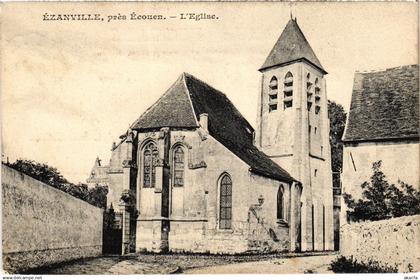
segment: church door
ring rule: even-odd
[[[118,220],[117,215],[119,215],[115,213],[113,207],[104,211],[103,216],[103,254],[121,255],[122,251],[122,228],[117,221]]]

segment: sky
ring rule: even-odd
[[[290,18],[291,11],[327,73],[326,80],[328,98],[341,104],[349,110],[354,72],[383,69],[418,63],[418,5],[414,2],[347,2],[279,3],[269,2],[211,3],[207,2],[193,3],[43,3],[3,3],[1,27],[1,70],[0,75],[2,135],[2,153],[12,161],[18,158],[26,158],[54,166],[73,183],[86,181],[97,155],[107,164],[111,153],[111,146],[146,109],[152,105],[183,72],[188,72],[225,93],[247,120],[255,127],[260,79],[259,69]],[[44,13],[99,13],[105,21],[42,21]],[[125,20],[108,22],[108,16],[126,15],[129,19],[131,12],[138,14],[161,14],[169,19],[161,21]],[[217,20],[179,20],[180,13],[197,13],[216,14]]]

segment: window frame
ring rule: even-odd
[[[141,187],[149,189],[150,188],[155,188],[156,186],[156,174],[157,160],[159,157],[159,150],[155,142],[151,141],[148,141],[143,147],[141,151]],[[150,167],[150,171],[146,173],[149,175],[149,180],[147,185],[145,184],[145,180],[146,176],[145,167]],[[146,166],[146,155],[145,157],[146,152],[150,153],[150,162],[149,160],[150,165]]]
[[[185,185],[185,162],[186,164],[185,155],[186,155],[184,147],[181,145],[177,145],[173,148],[172,155],[172,165],[173,169],[172,180],[172,185],[174,188],[178,188],[186,186]],[[178,184],[176,180],[176,176],[177,172],[181,172],[182,176],[181,180],[182,180],[181,184]],[[178,162],[176,161],[177,159],[176,155],[177,151],[181,151],[182,155],[182,162]],[[182,164],[182,168],[177,168],[177,164]]]
[[[277,192],[276,209],[276,217],[278,222],[285,222],[286,220],[285,215],[286,217],[285,208],[285,189],[283,185],[280,185]],[[279,197],[281,194],[281,199],[279,199]],[[279,203],[280,202],[282,203]]]
[[[233,182],[231,176],[227,173],[223,173],[220,177],[218,185],[218,214],[217,229],[221,231],[232,231],[233,229],[232,223],[233,219],[232,220],[233,214]],[[224,185],[226,186],[230,186],[230,194],[224,195],[222,196],[223,192],[222,188]],[[230,205],[222,206],[222,200],[226,201],[228,201],[223,199],[223,197],[225,198],[229,197],[230,199]],[[229,213],[228,218],[222,218],[222,213],[223,209],[227,209],[228,213]],[[228,227],[224,224],[225,222],[222,223],[222,221],[228,221]],[[226,184],[225,185],[224,182],[224,178],[228,180]],[[229,193],[227,190],[225,193]]]

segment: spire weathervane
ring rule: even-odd
[[[290,7],[290,19],[295,21],[297,20],[296,15],[293,19],[293,14],[294,10],[296,13],[295,8],[295,7],[291,2]]]

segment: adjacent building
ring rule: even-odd
[[[419,187],[419,65],[409,65],[384,70],[355,73],[351,105],[343,140],[344,144],[342,184],[344,193],[348,193],[356,197],[360,197],[362,191],[361,187],[362,183],[369,180],[373,173],[372,164],[377,161],[382,160],[382,169],[389,182],[397,184],[398,180]],[[346,210],[343,202],[342,221],[346,221],[345,215]]]

